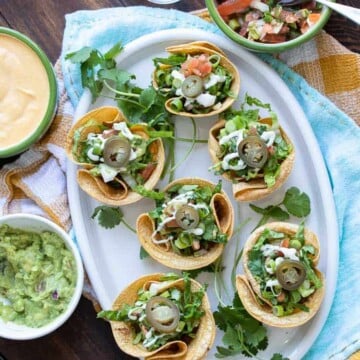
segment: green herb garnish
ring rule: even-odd
[[[259,207],[252,204],[249,205],[252,210],[262,215],[262,217],[258,223],[255,228],[256,228],[268,222],[269,219],[272,219],[280,221],[288,220],[291,215],[301,218],[309,215],[311,210],[310,199],[308,195],[304,192],[301,193],[297,187],[291,187],[286,191],[284,199],[280,203],[276,205],[270,205],[264,208]]]
[[[214,316],[217,327],[225,332],[222,339],[224,346],[217,346],[217,352],[215,356],[218,358],[226,358],[224,357],[240,354],[247,356],[255,356],[260,350],[264,350],[268,344],[268,339],[266,333],[266,328],[258,321],[250,316],[245,309],[237,293],[236,292],[233,302],[231,306],[218,306],[218,310],[214,312]]]
[[[123,213],[119,207],[110,207],[105,205],[103,206],[99,206],[95,208],[91,218],[97,220],[98,224],[106,229],[111,229],[120,224],[121,223],[131,231],[135,233],[137,231],[133,228],[125,221]]]

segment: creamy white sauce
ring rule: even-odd
[[[276,133],[273,131],[265,131],[260,135],[261,139],[265,142],[267,146],[269,146],[273,145],[274,141],[275,141]]]
[[[122,135],[131,141],[134,137],[134,135],[133,135],[125,122],[120,122],[118,123],[114,123],[113,125],[113,129],[120,131]]]
[[[293,260],[299,260],[298,256],[296,254],[297,250],[294,248],[287,248],[275,245],[270,244],[266,244],[261,247],[261,250],[264,256],[270,256],[279,251],[285,256],[283,257]]]
[[[230,134],[225,136],[220,139],[219,144],[222,145],[228,142],[233,138],[236,137],[236,143],[239,144],[243,139],[243,130],[238,130],[231,133]]]
[[[236,170],[234,171],[240,170],[246,168],[246,165],[244,161],[239,157],[238,153],[229,153],[231,154],[227,154],[223,159],[221,163],[222,168],[225,170]],[[237,159],[237,163],[234,165],[232,165],[228,162],[235,159]]]

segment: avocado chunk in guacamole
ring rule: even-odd
[[[5,322],[10,321],[31,327],[40,327],[49,323],[64,312],[74,292],[77,278],[76,265],[74,257],[63,241],[57,234],[47,231],[39,233],[13,228],[5,224],[0,226],[0,318]]]

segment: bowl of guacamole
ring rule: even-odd
[[[14,214],[0,217],[0,337],[17,340],[24,340],[37,338],[48,334],[60,327],[73,313],[80,299],[83,287],[84,271],[79,251],[71,238],[64,230],[54,223],[41,216],[26,214]]]

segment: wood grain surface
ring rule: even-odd
[[[132,358],[122,353],[116,345],[109,326],[105,321],[96,319],[96,313],[91,302],[83,298],[74,314],[60,329],[49,335],[40,339],[29,341],[13,341],[0,339],[0,359],[15,360],[110,360],[115,359],[124,360]],[[198,0],[183,0],[175,4],[163,6],[152,4],[147,1],[102,0],[0,0],[0,25],[15,29],[27,35],[39,44],[54,63],[60,55],[65,20],[64,15],[82,9],[97,9],[106,7],[144,5],[167,8],[174,8],[185,11],[191,11],[205,8],[204,1]],[[349,20],[333,12],[332,16],[324,29],[350,50],[360,53],[359,27]],[[338,0],[338,2],[355,7],[360,8],[360,0]]]

